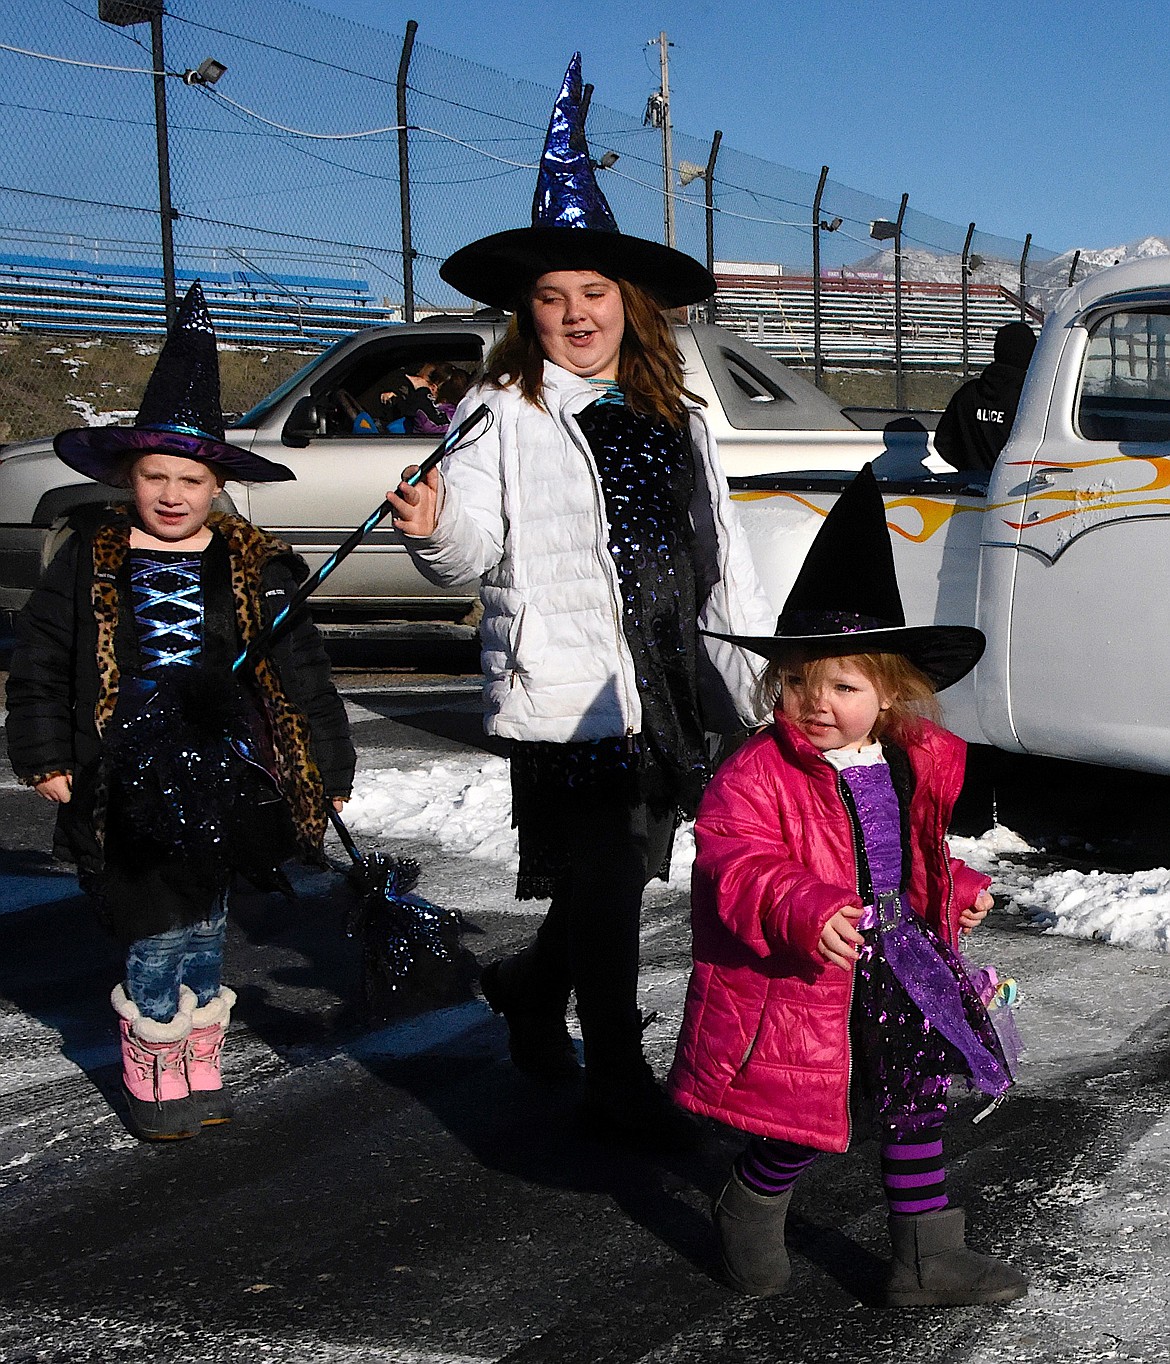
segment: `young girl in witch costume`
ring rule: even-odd
[[[232,661],[290,597],[307,570],[287,546],[239,517],[211,511],[224,480],[271,481],[293,478],[292,471],[224,441],[215,338],[198,281],[188,294],[160,356],[134,426],[62,431],[54,441],[59,458],[88,477],[130,489],[131,504],[98,510],[78,524],[19,617],[7,691],[7,746],[17,777],[59,808],[54,851],[77,864],[82,887],[97,896],[107,925],[126,949],[124,976],[111,995],[120,1023],[124,1085],[132,1127],[144,1139],[180,1139],[231,1117],[219,1060],[235,994],[221,983],[228,886],[237,869],[261,886],[281,885],[278,863],[298,851],[320,857],[328,796],[338,808],[352,786],[354,751],[320,638],[303,611],[250,676],[233,681]]]
[[[754,724],[753,671],[740,651],[720,640],[701,640],[698,629],[768,629],[772,617],[730,502],[710,427],[684,383],[681,355],[663,310],[710,296],[715,281],[697,261],[675,250],[619,232],[593,175],[580,120],[581,60],[574,56],[552,116],[530,226],[498,233],[466,246],[445,262],[440,274],[463,293],[515,313],[507,333],[452,421],[483,402],[494,418],[489,428],[421,485],[388,494],[407,545],[423,573],[443,584],[482,581],[486,728],[510,741],[513,811],[521,845],[517,898],[551,898],[534,943],[482,971],[484,998],[506,1019],[515,1066],[544,1079],[570,1079],[581,1074],[565,1020],[570,991],[575,992],[585,1054],[585,1118],[597,1136],[658,1146],[687,1144],[695,1129],[666,1099],[644,1056],[637,993],[640,907],[644,888],[666,865],[678,810],[693,812],[708,774],[705,729]]]
[[[725,1273],[740,1291],[761,1295],[778,1291],[790,1276],[783,1231],[793,1185],[820,1152],[844,1152],[852,1139],[851,1081],[881,1125],[881,1167],[894,1255],[888,1289],[889,1305],[1003,1303],[1027,1292],[1018,1270],[965,1248],[963,1211],[947,1202],[942,1134],[952,1075],[997,1098],[1010,1085],[1015,1047],[1002,1039],[958,951],[960,936],[971,932],[991,909],[988,880],[949,855],[944,836],[961,786],[965,745],[922,715],[935,693],[972,669],[984,648],[983,634],[969,627],[905,627],[881,494],[869,466],[843,492],[821,527],[772,635],[733,641],[769,660],[760,683],[775,707],[774,721],[721,766],[699,806],[692,894],[693,969],[669,1091],[677,1103],[753,1134],[713,1209]]]

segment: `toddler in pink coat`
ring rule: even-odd
[[[937,711],[933,694],[970,672],[985,647],[981,632],[966,626],[906,627],[880,491],[868,465],[840,496],[817,536],[771,637],[725,637],[769,659],[760,684],[776,718],[723,765],[709,786],[698,812],[692,902],[694,964],[670,1089],[676,1103],[752,1134],[713,1210],[724,1270],[733,1286],[757,1296],[777,1292],[790,1276],[783,1231],[793,1186],[820,1153],[847,1150],[852,1133],[851,1099],[863,1098],[881,1126],[881,1166],[894,1254],[886,1296],[890,1306],[1004,1303],[1027,1293],[1025,1279],[1015,1268],[966,1248],[964,1214],[948,1201],[942,1139],[948,1088],[955,1075],[997,1100],[1011,1084],[1016,1048],[1006,1009],[989,1012],[986,982],[969,973],[957,947],[993,907],[987,879],[950,856],[944,837],[962,782],[965,745],[923,714]]]

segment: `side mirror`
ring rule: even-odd
[[[321,434],[320,423],[320,414],[315,400],[310,396],[304,396],[295,403],[282,429],[281,438],[283,444],[295,448],[304,448],[316,437]]]

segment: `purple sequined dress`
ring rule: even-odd
[[[838,772],[842,793],[865,850],[860,879],[872,886],[873,898],[859,924],[865,940],[855,972],[852,1036],[855,1061],[862,1087],[872,1096],[879,1120],[906,1132],[928,1123],[944,1110],[951,1076],[964,1076],[972,1087],[994,1097],[1003,1094],[1012,1082],[1011,1066],[987,1010],[960,957],[911,908],[901,888],[903,876],[900,807],[888,764],[849,765]]]

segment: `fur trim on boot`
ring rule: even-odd
[[[712,1207],[712,1216],[719,1243],[722,1267],[727,1281],[741,1293],[754,1296],[767,1296],[783,1290],[790,1276],[791,1268],[785,1245],[786,1217],[793,1189],[771,1197],[758,1193],[743,1185],[735,1169]]]
[[[950,1306],[1005,1303],[1027,1295],[1027,1281],[1019,1271],[1000,1260],[974,1252],[965,1246],[965,1216],[962,1209],[949,1207],[938,1211],[910,1216],[889,1216],[889,1228],[894,1251],[886,1298],[888,1306]]]
[[[181,1007],[171,1020],[161,1022],[144,1016],[119,983],[111,993],[111,1002],[119,1018],[122,1058],[122,1078],[132,1131],[142,1140],[177,1140],[197,1135],[201,1125],[192,1103],[185,1071],[185,1051],[192,1024],[190,1012]]]
[[[189,1001],[191,1008],[192,1028],[187,1041],[185,1056],[186,1074],[192,1098],[197,1108],[202,1126],[215,1125],[229,1121],[233,1114],[232,1101],[222,1079],[221,1064],[222,1051],[236,995],[229,987],[221,986],[216,996],[203,1006],[195,1005],[196,996],[184,985],[180,990],[181,1008]]]

